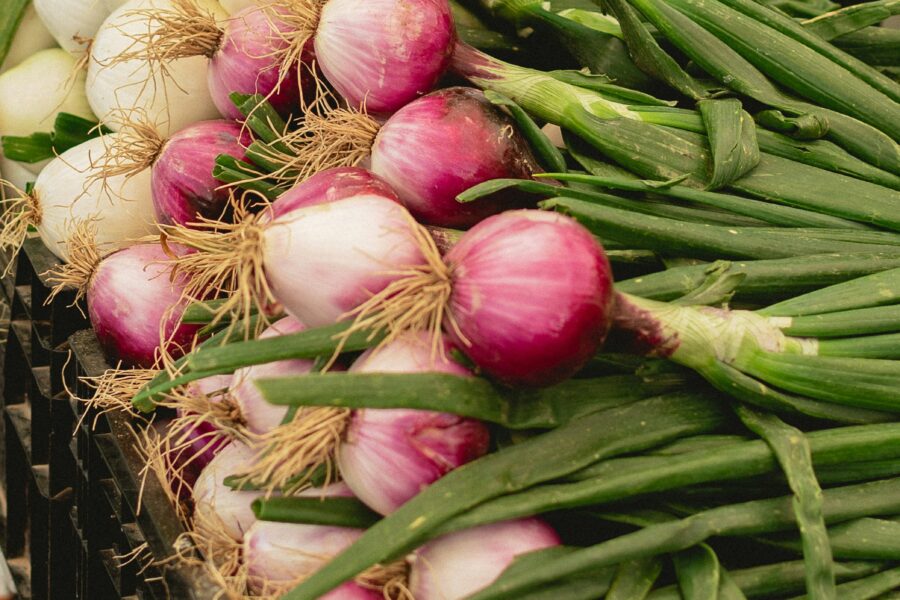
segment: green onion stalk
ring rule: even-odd
[[[706,186],[713,161],[707,136],[687,130],[697,129],[698,114],[663,107],[628,105],[609,99],[603,93],[568,84],[540,71],[509,65],[462,44],[457,44],[452,62],[453,69],[478,87],[505,95],[537,118],[557,125],[573,133],[619,164],[645,178],[665,181],[684,178],[683,184],[695,187]],[[896,230],[900,228],[900,217],[896,210],[900,192],[886,187],[782,158],[762,151],[756,166],[726,185],[732,190],[769,201]],[[840,197],[834,194],[835,189],[844,190]]]

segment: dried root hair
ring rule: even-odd
[[[411,232],[425,259],[424,263],[386,272],[395,278],[389,285],[353,310],[342,316],[341,320],[353,318],[351,326],[336,336],[338,346],[328,366],[334,362],[349,336],[361,331],[369,331],[372,339],[380,333],[386,334],[375,351],[408,332],[426,331],[430,342],[432,360],[445,359],[442,332],[444,326],[449,326],[465,345],[470,343],[460,330],[448,304],[452,293],[452,269],[443,261],[440,250],[426,228],[419,224],[407,213]]]
[[[355,166],[369,156],[380,127],[379,123],[367,115],[364,105],[358,109],[346,106],[326,88],[321,81],[317,80],[317,91],[314,100],[303,105],[304,118],[296,129],[288,132],[269,147],[270,154],[266,159],[280,166],[268,176],[289,187],[298,183],[323,170],[338,167]]]
[[[273,53],[272,57],[279,64],[279,73],[288,73],[295,63],[300,64],[307,45],[313,38],[318,27],[321,11],[327,0],[274,0],[264,7],[265,13],[274,36],[283,42],[283,47]]]
[[[247,597],[248,583],[248,572],[242,560],[242,543],[231,538],[226,532],[226,528],[217,516],[209,511],[195,510],[191,525],[186,532],[180,535],[174,544],[175,554],[168,562],[173,562],[202,570],[219,589],[219,593],[215,597],[219,599],[241,600]]]
[[[189,521],[188,510],[180,501],[181,493],[190,492],[191,488],[180,470],[173,463],[173,455],[168,453],[170,447],[167,441],[167,435],[162,433],[151,423],[132,431],[135,438],[135,447],[142,457],[144,465],[139,473],[141,481],[137,504],[137,512],[140,512],[148,480],[151,476],[155,478],[161,487],[166,497],[174,508],[181,522],[186,525]]]
[[[147,8],[128,11],[125,16],[146,23],[146,29],[136,34],[131,34],[131,44],[110,62],[114,64],[134,60],[150,62],[165,74],[167,63],[174,60],[198,56],[211,57],[219,49],[224,32],[219,26],[214,15],[202,8],[192,0],[171,0],[171,8]]]
[[[0,189],[7,188],[16,196],[9,198],[5,196],[0,201],[0,252],[6,253],[11,256],[16,254],[28,236],[29,227],[40,224],[42,217],[42,210],[36,192],[27,193],[5,180],[0,179]],[[0,276],[5,277],[9,274],[15,261],[10,260],[5,270]]]
[[[382,592],[384,600],[415,600],[413,595],[409,588],[409,564],[402,559],[386,565],[376,564],[357,576],[354,580],[356,584],[368,589]]]
[[[171,243],[183,245],[198,251],[180,256],[169,250],[172,266],[172,278],[183,276],[187,282],[181,299],[187,303],[202,302],[213,296],[228,298],[217,310],[208,327],[213,327],[229,316],[233,327],[240,323],[245,327],[244,336],[251,337],[269,323],[265,308],[277,302],[271,291],[264,272],[262,246],[264,227],[262,220],[266,213],[252,214],[244,201],[240,201],[232,196],[231,202],[234,212],[234,223],[224,223],[217,220],[202,218],[186,226],[161,226],[161,241],[165,249]],[[254,310],[258,308],[257,330],[252,330],[250,318]]]
[[[335,453],[342,439],[349,421],[351,410],[344,408],[322,407],[305,407],[298,409],[293,419],[263,434],[256,434],[250,445],[257,452],[249,472],[242,474],[243,480],[266,490],[269,495],[277,491],[290,494],[309,486],[310,477],[316,469],[323,466],[326,470],[325,485],[336,479]]]
[[[78,427],[88,415],[94,415],[94,422],[92,426],[96,426],[96,421],[101,415],[111,412],[124,412],[136,417],[141,416],[131,403],[131,399],[148,383],[157,375],[158,371],[150,369],[125,369],[120,366],[109,369],[99,376],[93,377],[80,377],[81,381],[94,392],[90,398],[82,398],[71,390],[67,390],[71,398],[85,406],[85,410],[79,421]]]
[[[67,241],[69,257],[68,261],[50,269],[45,274],[48,283],[53,286],[44,304],[49,305],[63,290],[74,289],[76,293],[72,305],[75,306],[86,294],[90,283],[102,259],[101,253],[96,242],[97,226],[95,219],[86,219],[77,223]]]
[[[151,167],[159,156],[167,140],[160,133],[157,127],[142,109],[120,109],[105,120],[117,129],[116,133],[101,136],[105,149],[99,157],[90,157],[90,176],[85,179],[84,188],[85,194],[88,189],[99,182],[104,190],[112,196],[115,192],[109,188],[108,181],[115,177],[131,178]]]

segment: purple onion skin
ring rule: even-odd
[[[330,0],[323,9],[314,41],[317,61],[327,79],[352,107],[364,104],[369,113],[386,114],[397,110],[418,96],[431,90],[448,66],[456,36],[448,0]]]
[[[488,218],[467,232],[444,257],[453,274],[453,289],[449,308],[468,343],[451,334],[458,348],[487,373],[504,383],[516,386],[545,386],[560,382],[577,372],[597,350],[610,328],[614,298],[612,272],[602,248],[589,232],[571,218],[556,213],[523,210],[507,212]]]
[[[215,425],[207,421],[203,421],[192,427],[186,436],[191,440],[190,445],[186,451],[186,458],[190,459],[192,467],[199,475],[199,470],[205,467],[228,442],[225,438],[220,438],[213,442],[211,439],[218,431]],[[232,375],[215,375],[189,383],[185,388],[186,393],[209,396],[215,392],[228,388],[232,379]],[[221,396],[213,396],[209,399],[214,402],[221,398]],[[183,411],[179,409],[177,414],[182,415]],[[190,481],[191,486],[194,481]]]
[[[192,340],[201,326],[179,323],[184,306],[181,296],[185,282],[180,277],[171,282],[171,265],[161,263],[172,260],[158,244],[138,244],[109,255],[101,262],[91,280],[87,295],[88,311],[93,328],[108,359],[114,364],[121,360],[126,366],[149,368],[154,366],[160,343],[161,324],[165,318],[164,334],[169,341],[167,351],[177,358],[190,348]],[[179,309],[169,309],[178,304]]]
[[[480,421],[451,414],[431,411],[403,409],[363,409],[354,412],[338,454],[338,464],[345,481],[359,499],[381,514],[389,514],[429,485],[453,469],[480,457],[487,452],[490,436],[488,428]],[[430,344],[423,334],[417,337],[400,338],[374,352],[369,351],[361,356],[351,368],[352,372],[410,373],[423,372],[437,372],[463,376],[471,375],[463,366],[439,356],[432,361]]]
[[[237,122],[222,120],[196,122],[173,135],[165,144],[151,171],[151,187],[157,221],[162,224],[172,225],[177,224],[184,225],[197,221],[198,215],[213,219],[221,218],[229,198],[227,190],[217,188],[223,183],[211,176],[217,155],[226,154],[242,160],[245,154],[244,148],[250,144],[249,136]]]
[[[357,167],[338,167],[319,172],[285,192],[271,204],[272,218],[277,218],[298,209],[319,204],[329,203],[360,194],[376,194],[400,202],[394,190],[383,180],[368,170]]]
[[[468,227],[488,216],[512,208],[523,208],[528,197],[513,192],[499,193],[465,205],[456,201],[456,196],[474,185],[496,178],[526,179],[540,169],[526,141],[518,132],[511,119],[490,103],[480,91],[471,88],[453,87],[434,92],[412,102],[401,109],[382,126],[372,148],[372,170],[386,180],[397,192],[403,203],[420,222],[447,227]]]
[[[460,600],[490,585],[512,563],[516,556],[537,550],[560,545],[560,539],[552,528],[539,519],[529,518],[500,522],[448,534],[429,542],[415,552],[410,573],[409,588],[416,600]]]
[[[243,116],[228,96],[233,92],[244,94],[259,94],[266,97],[275,110],[285,117],[299,110],[301,95],[300,80],[308,88],[311,77],[304,77],[307,68],[296,63],[281,79],[279,59],[272,54],[288,45],[274,28],[265,11],[257,7],[250,7],[237,13],[226,21],[220,47],[211,58],[208,73],[208,85],[213,102],[224,117],[236,120],[243,120]],[[312,58],[310,53],[304,53],[303,62],[311,65]],[[279,29],[285,29],[286,25],[278,22]]]

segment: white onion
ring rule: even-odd
[[[92,166],[105,151],[104,138],[94,138],[67,151],[52,161],[35,180],[34,193],[41,210],[40,222],[35,225],[43,241],[52,252],[64,260],[68,260],[67,242],[74,223],[95,218],[98,224],[96,241],[99,246],[127,241],[155,232],[153,205],[150,190],[150,170],[146,169],[132,177],[116,176],[107,179],[106,187],[99,181],[94,181],[85,189],[88,178],[97,172],[97,167]]]
[[[17,65],[30,56],[43,49],[53,48],[56,44],[55,40],[39,18],[32,4],[28,4],[22,17],[8,52],[0,67],[0,74]]]
[[[114,11],[101,26],[92,45],[87,78],[87,96],[93,111],[104,121],[114,120],[132,109],[140,109],[165,138],[188,125],[198,121],[219,118],[219,113],[212,101],[207,84],[207,72],[209,61],[204,55],[168,61],[165,66],[165,74],[146,60],[130,60],[112,63],[121,53],[139,51],[141,44],[135,44],[131,36],[146,34],[149,24],[148,20],[129,13],[138,10],[157,9],[171,6],[170,0],[131,0]],[[220,5],[213,0],[195,0],[200,6],[219,18],[228,17]],[[115,122],[109,122],[112,128],[116,128]]]
[[[256,520],[252,507],[253,501],[265,493],[261,491],[236,491],[224,485],[224,479],[229,476],[239,474],[247,470],[254,457],[254,451],[239,442],[233,442],[219,451],[215,458],[203,469],[193,488],[193,497],[195,501],[195,511],[201,513],[207,523],[220,523],[225,533],[235,540],[240,541]]]
[[[75,73],[76,60],[68,53],[60,49],[49,49],[38,52],[15,67],[0,75],[0,135],[13,136],[27,136],[37,132],[50,132],[53,128],[56,117],[60,112],[70,113],[87,119],[95,119],[85,96],[85,73],[81,72]]]
[[[93,38],[102,23],[111,11],[101,0],[33,0],[34,7],[44,24],[62,48],[76,55],[82,54],[86,51],[88,41]],[[78,37],[82,41],[75,41]]]
[[[234,14],[244,9],[263,4],[265,2],[258,2],[254,0],[220,0],[220,4],[225,11],[230,14]]]
[[[6,159],[0,151],[0,178],[8,182],[17,188],[23,190],[29,182],[34,181],[35,177],[33,173],[26,168],[23,163]],[[5,189],[6,197],[15,197],[15,191],[11,189]]]

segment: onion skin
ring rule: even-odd
[[[511,564],[516,556],[540,549],[560,545],[560,539],[552,528],[539,519],[529,518],[495,523],[448,534],[433,540],[417,550],[412,561],[409,588],[416,600],[456,600],[464,598],[488,586]]]
[[[241,541],[256,519],[251,507],[252,503],[255,499],[264,495],[264,491],[236,491],[225,486],[223,482],[226,477],[246,471],[254,456],[253,450],[238,442],[232,442],[219,452],[215,458],[203,469],[193,489],[193,496],[195,503],[195,511],[203,513],[209,522],[220,524],[224,532],[237,541]]]
[[[227,189],[218,189],[223,183],[211,176],[216,158],[221,154],[226,154],[242,160],[246,154],[244,150],[252,141],[239,123],[223,120],[213,120],[195,123],[178,132],[167,141],[151,170],[151,184],[155,214],[158,222],[167,225],[179,224],[184,225],[197,221],[198,215],[211,219],[221,219],[228,202],[229,194]]]
[[[225,21],[221,46],[211,58],[207,81],[213,102],[221,114],[229,119],[242,120],[243,116],[228,96],[233,92],[244,94],[261,94],[285,118],[300,108],[301,77],[306,88],[310,83],[306,67],[295,64],[283,75],[279,69],[279,60],[272,54],[286,47],[287,43],[278,33],[264,10],[257,7],[251,7],[242,10]],[[302,60],[306,64],[312,64],[312,54],[306,51]]]
[[[504,178],[527,179],[540,169],[527,143],[515,127],[511,119],[488,101],[481,91],[464,87],[452,87],[431,93],[408,104],[392,116],[380,129],[372,148],[372,170],[386,180],[397,192],[404,204],[420,222],[447,227],[468,227],[488,216],[512,208],[523,208],[528,200],[527,196],[512,192],[501,193],[470,203],[463,204],[456,201],[456,196],[475,185],[491,179]]]
[[[611,269],[602,248],[589,232],[571,218],[555,213],[522,210],[508,212],[488,218],[466,233],[444,257],[452,272],[453,286],[449,307],[461,332],[470,344],[456,336],[452,327],[446,327],[458,348],[487,373],[508,385],[545,386],[561,381],[576,373],[599,348],[611,325],[614,293]]]
[[[271,205],[272,216],[276,219],[296,209],[327,203],[362,194],[375,194],[398,202],[400,201],[393,189],[385,182],[370,171],[357,167],[338,167],[319,172],[280,195]]]
[[[201,421],[191,428],[187,435],[191,442],[186,452],[185,458],[189,458],[191,462],[189,467],[190,473],[186,473],[186,481],[189,485],[193,485],[199,473],[229,442],[223,437],[212,443],[210,438],[217,432],[217,427],[208,421]],[[215,375],[192,382],[185,386],[187,394],[210,396],[220,390],[229,388],[233,375]],[[221,396],[213,396],[209,399],[215,403]],[[178,409],[179,416],[184,414],[182,410]]]
[[[431,90],[448,66],[455,39],[452,16],[447,0],[331,0],[323,7],[314,41],[317,61],[327,79],[352,107],[364,105],[368,112],[378,114],[389,113],[397,110],[418,96]]]
[[[307,374],[312,370],[315,361],[298,360],[284,360],[242,368],[236,371],[230,389],[230,394],[239,405],[248,429],[254,433],[265,433],[280,425],[288,409],[266,402],[254,384],[255,380],[262,378]],[[298,332],[306,329],[305,324],[290,316],[279,320],[268,328],[258,338],[265,339]]]
[[[406,210],[392,199],[377,194],[362,194],[329,203],[310,206],[290,212],[266,224],[263,241],[263,257],[265,273],[274,296],[283,304],[286,311],[311,327],[331,324],[381,290],[397,277],[387,271],[424,263],[425,259],[412,234],[410,218]]]
[[[479,421],[450,414],[431,411],[400,409],[364,409],[354,411],[344,439],[338,451],[338,465],[344,479],[359,499],[381,514],[389,514],[449,471],[487,453],[490,435],[487,427]],[[351,368],[351,372],[392,372],[397,373],[438,372],[464,376],[471,374],[461,365],[438,356],[432,362],[430,346],[425,334],[400,338],[374,352],[370,350],[363,354]]]
[[[194,337],[201,326],[179,323],[184,306],[181,297],[184,281],[178,278],[170,282],[171,265],[160,264],[171,259],[158,244],[138,244],[111,254],[101,261],[90,281],[87,297],[90,320],[100,343],[111,362],[121,361],[128,366],[151,368],[155,363],[160,343],[161,329],[169,342],[166,349],[176,358],[189,348]],[[174,305],[180,305],[180,309],[170,310]]]

